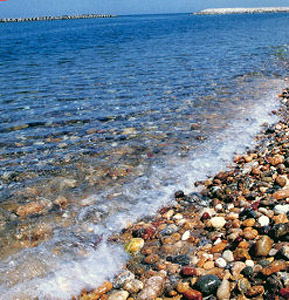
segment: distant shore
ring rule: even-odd
[[[264,7],[260,8],[218,8],[206,9],[199,12],[193,13],[195,15],[204,15],[223,14],[247,14],[266,13],[289,13],[289,7]]]
[[[36,17],[16,18],[2,18],[1,17],[0,22],[19,22],[38,21],[44,21],[61,20],[80,19],[100,18],[109,18],[116,17],[115,15],[103,14],[86,14],[84,15],[73,15],[53,16],[42,16]]]

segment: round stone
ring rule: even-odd
[[[270,219],[266,216],[261,216],[258,220],[259,223],[262,227],[267,226],[269,225],[270,221]]]
[[[223,258],[228,262],[233,262],[234,260],[234,256],[232,251],[230,250],[225,250],[222,255]]]
[[[222,283],[216,275],[206,275],[199,278],[194,287],[195,288],[201,292],[203,296],[208,296],[215,293],[220,285]]]
[[[225,259],[223,258],[219,258],[215,261],[215,265],[220,268],[225,268],[227,265],[227,263]]]

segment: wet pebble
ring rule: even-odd
[[[200,291],[203,295],[203,296],[207,296],[215,293],[220,285],[221,283],[221,282],[217,276],[213,275],[206,275],[199,278],[194,287],[195,288]]]

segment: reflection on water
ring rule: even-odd
[[[94,286],[119,269],[126,257],[120,247],[107,242],[107,236],[142,216],[155,213],[160,206],[168,203],[174,190],[182,189],[188,192],[193,191],[193,183],[226,166],[235,151],[240,152],[253,143],[253,138],[263,122],[273,122],[276,118],[269,113],[277,108],[274,96],[281,88],[286,65],[288,17],[281,14],[250,16],[190,16],[184,15],[123,17],[105,20],[90,20],[13,24],[1,24],[0,52],[4,54],[0,63],[0,108],[1,112],[0,135],[0,237],[0,287],[3,299],[38,297],[42,299],[66,299],[86,286]],[[277,55],[272,47],[278,45],[282,55]],[[274,31],[278,29],[278,38]]]

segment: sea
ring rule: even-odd
[[[198,192],[195,182],[205,179],[230,166],[235,155],[254,148],[256,135],[279,119],[275,113],[279,108],[278,94],[288,85],[289,49],[289,14],[266,14],[220,15],[198,15],[184,14],[119,16],[114,18],[10,23],[0,23],[0,269],[0,299],[70,299],[84,289],[95,288],[106,280],[112,280],[129,258],[120,243],[111,241],[111,237],[133,222],[156,215],[161,207],[174,203],[174,193],[179,190],[189,193]]]

